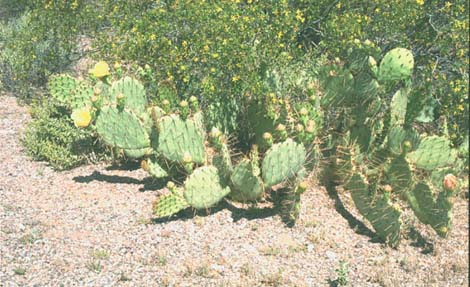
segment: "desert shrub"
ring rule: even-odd
[[[22,139],[27,154],[36,160],[45,161],[49,163],[51,167],[57,170],[63,170],[72,168],[84,163],[96,161],[105,157],[105,152],[101,145],[92,131],[88,130],[79,129],[75,127],[68,111],[64,108],[50,100],[34,101],[31,110],[32,119],[28,124]]]
[[[270,66],[283,65],[293,59],[300,51],[296,41],[297,33],[304,19],[302,10],[296,10],[288,1],[105,1],[107,10],[103,11],[103,16],[111,27],[104,37],[96,42],[102,57],[114,61],[123,61],[138,63],[149,76],[147,83],[150,92],[157,98],[164,96],[169,87],[176,89],[178,97],[174,102],[188,98],[192,95],[198,96],[206,110],[207,123],[229,131],[235,131],[241,124],[240,115],[245,113],[245,98],[263,96],[267,93],[262,84],[265,72]]]
[[[0,67],[1,73],[0,80],[3,89],[14,92],[18,96],[29,99],[35,92],[33,88],[42,87],[46,82],[49,75],[65,69],[72,63],[79,58],[77,42],[78,35],[86,32],[93,22],[87,16],[92,10],[89,5],[85,5],[87,1],[34,1],[26,3],[19,1],[8,10],[17,11],[17,17],[11,17],[2,23],[0,38]]]

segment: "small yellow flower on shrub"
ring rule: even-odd
[[[106,76],[110,75],[110,69],[108,65],[105,61],[101,61],[97,63],[96,64],[92,71],[92,73],[95,77],[100,79]]]
[[[90,124],[91,120],[91,116],[90,112],[87,108],[84,108],[73,111],[71,117],[74,122],[74,125],[77,127],[86,127]]]

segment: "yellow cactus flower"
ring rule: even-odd
[[[88,126],[90,124],[91,120],[91,115],[90,111],[86,108],[82,108],[74,111],[73,112],[71,116],[72,120],[74,121],[74,125],[77,127],[83,128]]]
[[[92,74],[97,78],[101,78],[100,79],[106,76],[110,75],[110,69],[108,65],[105,61],[101,61],[97,63],[96,64],[92,70]]]

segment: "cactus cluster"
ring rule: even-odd
[[[266,192],[278,185],[284,185],[287,191],[285,201],[291,222],[296,220],[300,209],[300,194],[307,188],[303,180],[307,174],[307,156],[320,126],[319,122],[313,120],[315,99],[306,104],[291,106],[287,100],[276,105],[261,105],[261,109],[283,109],[283,117],[266,117],[264,123],[270,125],[250,126],[250,133],[253,134],[251,148],[241,156],[233,156],[232,148],[227,142],[227,136],[216,128],[206,133],[203,116],[195,96],[176,104],[167,100],[163,92],[159,107],[148,100],[144,86],[138,80],[128,77],[112,81],[112,76],[98,78],[94,86],[76,80],[68,76],[59,76],[51,80],[50,86],[72,109],[76,107],[74,95],[78,95],[77,89],[86,90],[87,100],[82,102],[86,106],[87,125],[81,124],[77,126],[84,127],[89,125],[107,145],[122,152],[130,158],[141,160],[141,167],[156,179],[173,180],[184,183],[178,187],[171,181],[167,182],[169,193],[158,198],[153,206],[155,215],[161,217],[169,216],[189,207],[196,209],[209,209],[226,197],[239,202],[255,202],[262,199]],[[174,92],[167,82],[162,82],[161,91]]]
[[[335,144],[334,152],[332,157],[338,183],[350,192],[354,203],[359,211],[371,224],[379,237],[395,248],[400,242],[401,228],[401,210],[407,204],[421,222],[430,225],[440,236],[446,236],[451,226],[451,217],[452,201],[456,184],[445,184],[445,179],[456,179],[457,151],[450,148],[450,141],[442,136],[431,136],[420,134],[409,123],[414,121],[407,119],[408,96],[414,60],[411,51],[401,48],[394,49],[385,54],[378,68],[375,59],[380,52],[374,45],[361,45],[351,50],[351,61],[343,65],[333,65],[326,70],[322,79],[323,87],[327,88],[322,101],[325,106],[336,105],[338,113],[331,115],[330,121],[333,125],[332,140]],[[395,87],[401,87],[397,92]]]

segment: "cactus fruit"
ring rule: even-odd
[[[155,216],[160,217],[167,217],[177,213],[185,208],[189,207],[189,205],[184,198],[179,195],[175,193],[171,193],[160,197],[155,201],[153,208],[153,212]]]
[[[386,53],[381,62],[379,67],[378,76],[379,80],[384,81],[389,81],[402,80],[406,79],[410,77],[413,71],[414,65],[414,60],[412,52],[410,50],[402,48],[395,48],[390,51]]]
[[[230,188],[221,182],[217,168],[213,166],[204,166],[196,169],[194,171],[186,180],[184,184],[184,190],[183,194],[186,201],[188,203],[193,207],[197,209],[204,209],[212,207],[220,201],[227,195],[230,193]]]
[[[392,247],[398,246],[400,240],[401,212],[399,208],[391,204],[386,196],[377,194],[369,190],[369,186],[361,175],[356,172],[345,186],[346,189],[350,191],[354,202],[359,211],[372,225],[380,238],[386,242]]]
[[[237,201],[253,201],[259,199],[262,195],[264,191],[263,183],[260,178],[253,173],[252,164],[250,160],[245,159],[238,163],[235,167],[231,176],[231,182],[233,186],[233,189],[231,193],[231,198]]]
[[[111,98],[109,99],[111,103],[119,102],[121,97],[122,103],[124,108],[131,110],[138,114],[145,112],[148,103],[145,92],[144,86],[138,81],[129,77],[125,77],[115,82],[114,82],[110,89],[109,94]]]
[[[456,176],[452,174],[446,174],[443,180],[443,184],[442,184],[445,190],[450,191],[455,191],[458,185],[458,180]]]
[[[431,171],[435,169],[451,165],[456,163],[457,158],[457,152],[450,148],[450,141],[444,137],[432,136],[422,138],[417,150],[407,154],[408,161],[418,168],[426,170]]]
[[[262,163],[262,177],[264,182],[267,187],[271,187],[293,177],[302,170],[306,159],[306,151],[303,145],[295,142],[290,138],[281,143],[274,144],[266,153]]]
[[[150,146],[150,141],[149,136],[136,115],[130,111],[120,111],[116,108],[110,107],[106,107],[101,110],[96,123],[96,128],[98,133],[108,145],[109,145],[124,149],[129,149],[134,150],[146,148]]]
[[[165,116],[159,119],[157,128],[159,132],[158,139],[158,145],[154,148],[166,158],[172,161],[181,162],[185,154],[187,153],[191,156],[194,163],[201,164],[205,163],[205,156],[204,135],[198,127],[195,122],[189,119],[183,121],[178,115],[168,115],[170,116]]]
[[[436,200],[430,187],[430,186],[422,182],[420,182],[415,186],[413,190],[407,193],[407,199],[415,214],[422,223],[430,225],[440,236],[445,237],[451,226],[451,213],[453,198],[453,193],[450,191],[442,191],[438,193]]]

